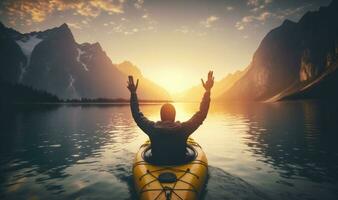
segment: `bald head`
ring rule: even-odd
[[[175,117],[176,113],[175,108],[172,104],[167,103],[165,104],[161,107],[160,116],[161,114],[161,120],[164,121],[169,121],[173,122],[175,121]]]

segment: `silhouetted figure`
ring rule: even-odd
[[[201,103],[200,104],[200,110],[193,115],[188,121],[184,122],[175,121],[175,117],[176,113],[175,108],[172,104],[167,103],[162,106],[160,111],[161,117],[161,121],[155,122],[148,120],[139,109],[139,105],[136,92],[138,85],[138,79],[135,86],[133,77],[129,76],[128,88],[131,93],[130,104],[133,118],[139,127],[149,136],[151,144],[152,154],[152,159],[156,160],[156,162],[163,163],[173,162],[177,161],[179,162],[185,158],[186,148],[186,143],[188,138],[203,122],[207,115],[210,102],[210,91],[213,86],[214,82],[213,72],[211,70],[208,74],[208,80],[204,83],[203,79],[201,79],[203,87],[206,89]]]

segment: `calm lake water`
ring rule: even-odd
[[[338,108],[331,104],[299,101],[297,102],[262,103],[239,104],[212,104],[207,120],[192,136],[203,147],[209,162],[209,177],[203,199],[338,199]],[[132,160],[139,147],[147,138],[135,124],[130,114],[129,105],[102,105],[72,106],[63,105],[59,106],[38,106],[15,111],[0,111],[0,199],[135,199],[131,172]],[[198,104],[176,104],[177,112],[177,120],[185,121],[198,109]],[[142,105],[141,109],[151,120],[158,120],[160,105]]]

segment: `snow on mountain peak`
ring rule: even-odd
[[[29,66],[30,65],[31,55],[34,49],[39,43],[43,41],[43,40],[37,37],[37,35],[29,35],[25,37],[24,37],[19,40],[16,40],[16,42],[20,47],[23,53],[26,57],[27,58],[25,66],[20,67],[21,71],[20,70],[19,82],[21,82],[23,77]]]
[[[79,48],[77,48],[78,53],[77,58],[76,58],[79,63],[81,63],[85,70],[85,71],[89,71],[88,67],[87,66],[84,62],[81,61],[81,57],[84,53],[85,55],[85,51],[83,51]]]
[[[31,55],[33,50],[34,50],[35,46],[44,40],[37,38],[37,35],[31,35],[29,36],[28,36],[16,41],[17,44],[19,45],[23,52],[27,57]]]

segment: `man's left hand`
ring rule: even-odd
[[[128,76],[129,81],[127,81],[128,86],[127,87],[131,93],[135,92],[135,94],[138,86],[138,84],[139,80],[137,78],[136,86],[134,83],[133,76]]]

